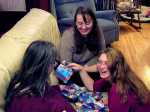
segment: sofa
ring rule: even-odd
[[[95,14],[99,25],[102,29],[104,33],[105,40],[107,45],[109,45],[113,42],[118,40],[119,38],[119,26],[117,20],[117,14],[115,10],[108,10],[100,11],[96,11],[95,3],[94,0],[50,0],[51,9],[51,13],[57,18],[59,28],[62,33],[65,29],[66,29],[72,26],[74,22],[74,16],[76,9],[80,6],[85,6],[91,8],[94,12]]]
[[[28,46],[32,41],[39,40],[51,41],[58,49],[58,47],[60,39],[60,35],[56,19],[49,13],[43,10],[35,8],[33,8],[7,32],[0,38],[0,54],[1,52],[0,59],[0,112],[3,112],[4,100],[4,98],[6,90],[11,78],[15,75],[14,74],[18,69],[20,65],[25,51]],[[50,74],[51,84],[57,84],[57,80],[54,74],[52,75],[51,76]]]

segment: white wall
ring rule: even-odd
[[[0,11],[26,11],[26,7],[25,0],[0,0]]]

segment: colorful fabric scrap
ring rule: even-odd
[[[67,98],[70,103],[74,103],[75,108],[77,112],[109,112],[108,105],[108,96],[106,92],[90,92],[85,89],[85,88],[77,86],[76,84],[70,84],[72,85],[67,86],[69,85],[65,86],[66,87],[62,90],[62,94],[66,97],[64,98]]]

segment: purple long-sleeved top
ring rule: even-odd
[[[10,106],[8,109],[8,112],[63,112],[61,111],[66,110],[66,112],[75,112],[75,111],[71,105],[61,96],[60,91],[58,86],[54,86],[52,87],[48,87],[46,90],[44,97],[22,96],[16,96],[14,97]]]
[[[120,97],[117,92],[116,89],[116,85],[114,84],[111,85],[109,89],[107,89],[108,91],[108,104],[110,112],[150,112],[150,101],[147,102],[149,103],[144,104],[140,104],[136,97],[136,95],[132,92],[128,92],[128,102],[126,103],[122,103]],[[108,81],[104,80],[105,79],[101,79],[95,82],[93,88],[94,86],[94,90],[100,92],[107,88],[108,87],[109,87],[108,85]]]

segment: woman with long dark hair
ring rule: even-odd
[[[60,61],[64,61],[77,63],[83,65],[90,66],[94,64],[96,64],[98,58],[98,54],[105,49],[105,42],[103,32],[100,26],[101,25],[98,25],[94,12],[90,9],[85,7],[79,7],[76,11],[74,18],[74,25],[73,27],[66,30],[63,34],[61,39],[60,50]],[[75,75],[73,75],[69,81],[77,84],[81,86],[83,86],[81,79]],[[96,74],[91,74],[92,78],[95,79],[99,76]]]
[[[30,44],[25,53],[22,64],[19,70],[11,81],[7,90],[6,96],[5,99],[6,100],[5,109],[6,112],[57,112],[61,112],[64,110],[71,112],[69,111],[74,111],[72,107],[67,103],[65,99],[61,96],[59,86],[49,86],[48,81],[49,74],[51,73],[54,67],[55,61],[57,56],[56,49],[52,43],[44,41],[35,41],[34,42]]]
[[[74,27],[72,28],[67,29],[63,34],[62,36],[60,48],[60,59],[61,61],[65,60],[71,62],[73,62],[84,65],[88,65],[95,64],[97,59],[95,58],[105,47],[105,42],[102,30],[98,24],[95,15],[91,9],[83,7],[79,7],[76,11],[74,18]]]
[[[110,112],[148,112],[150,109],[150,92],[143,82],[139,79],[135,73],[133,72],[129,66],[121,53],[122,52],[117,51],[113,49],[106,49],[100,56],[98,60],[97,66],[97,70],[99,71],[101,79],[94,81],[87,73],[87,72],[83,66],[73,63],[68,66],[71,67],[74,69],[78,69],[80,72],[80,76],[85,85],[88,89],[92,91],[96,91],[100,92],[107,91],[108,93],[108,104]]]

